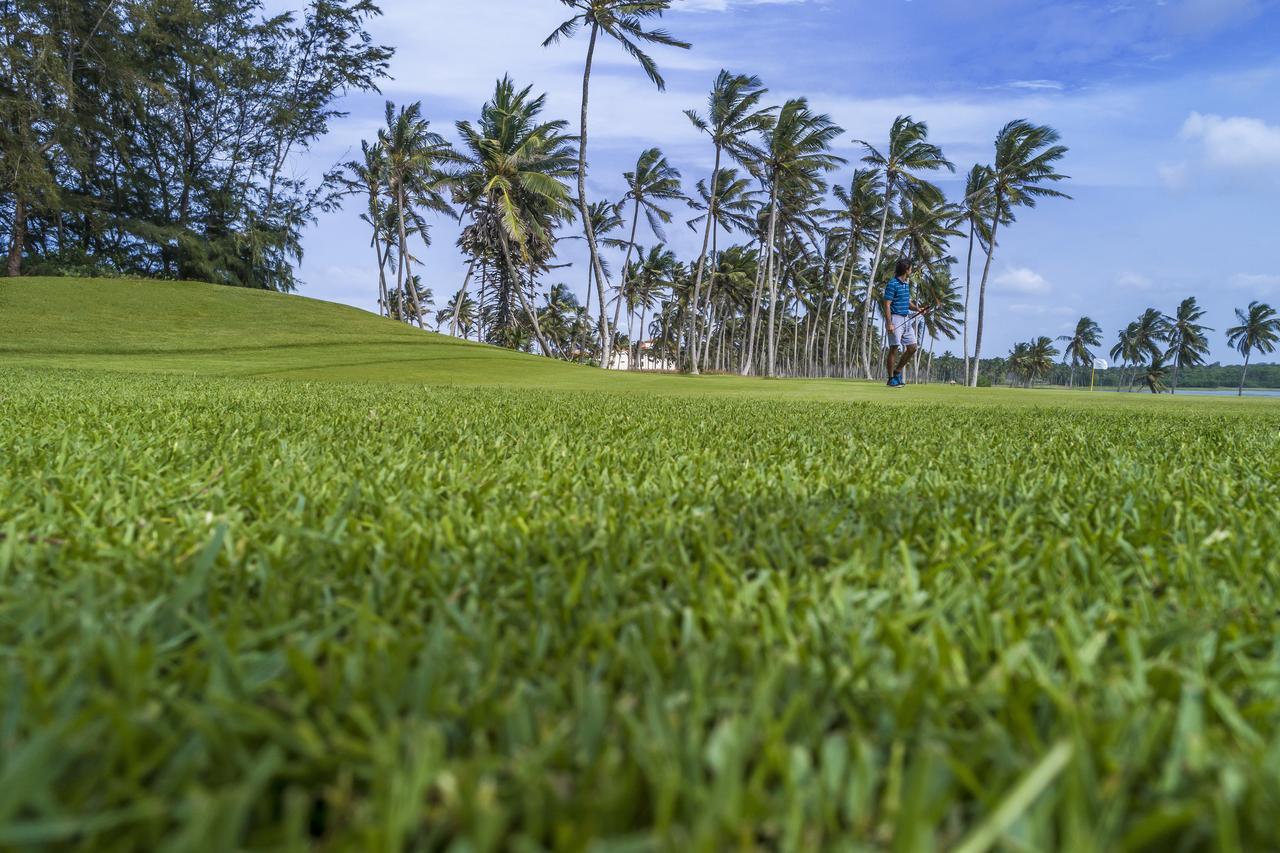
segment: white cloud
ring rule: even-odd
[[[1047,294],[1051,289],[1047,280],[1040,274],[1028,268],[1022,267],[1013,267],[1004,271],[993,280],[994,284],[1006,290],[1026,294]]]
[[[1230,117],[1192,112],[1183,125],[1180,135],[1183,139],[1200,143],[1205,163],[1211,167],[1230,170],[1254,170],[1280,167],[1280,127],[1270,125],[1260,119],[1240,116]]]
[[[1175,190],[1183,190],[1189,185],[1189,165],[1185,160],[1180,162],[1160,164],[1157,168],[1157,173],[1166,187]]]
[[[1230,280],[1231,284],[1234,288],[1247,291],[1260,296],[1276,293],[1280,293],[1280,274],[1251,274],[1239,273],[1232,276]]]
[[[1122,272],[1116,280],[1116,285],[1123,289],[1145,291],[1152,289],[1154,285],[1150,278],[1134,272]]]
[[[1060,91],[1065,88],[1063,83],[1053,80],[1018,80],[1008,84],[1009,88],[1032,90],[1047,90]]]

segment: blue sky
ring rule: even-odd
[[[589,195],[616,200],[623,192],[621,174],[644,148],[657,144],[682,171],[689,189],[711,169],[710,150],[681,113],[700,108],[719,68],[760,75],[771,90],[771,103],[802,94],[846,129],[838,151],[852,162],[861,154],[853,139],[881,140],[898,113],[925,120],[958,171],[941,182],[953,198],[961,196],[961,176],[974,162],[988,162],[994,133],[1009,119],[1026,118],[1057,127],[1072,150],[1063,164],[1074,200],[1043,202],[1004,233],[994,262],[984,354],[1003,354],[1016,340],[1063,334],[1084,313],[1103,324],[1108,349],[1118,329],[1150,305],[1170,312],[1183,297],[1195,294],[1207,309],[1215,360],[1235,361],[1221,333],[1252,298],[1280,304],[1280,263],[1277,259],[1280,181],[1280,2],[1276,0],[1103,0],[1080,2],[1022,0],[677,0],[663,25],[695,46],[691,51],[657,51],[669,87],[658,93],[629,59],[609,47],[600,53],[593,86]],[[383,95],[352,97],[342,106],[351,113],[295,167],[316,176],[376,133],[383,99],[421,102],[435,129],[452,138],[454,121],[473,117],[503,73],[548,94],[551,116],[576,118],[585,41],[543,49],[540,42],[566,15],[557,0],[381,0],[384,16],[373,24],[375,38],[398,49]],[[347,211],[326,215],[305,234],[302,294],[374,309],[377,269],[354,202]],[[455,248],[456,225],[437,219],[424,273],[440,304],[461,284],[465,264]],[[556,277],[583,293],[587,266],[571,247],[564,259],[577,262]],[[697,239],[684,227],[669,230],[672,245],[684,258],[697,253]]]

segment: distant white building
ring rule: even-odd
[[[621,371],[636,369],[643,371],[666,372],[673,372],[677,370],[676,364],[669,359],[658,357],[653,353],[654,341],[644,341],[639,344],[640,355],[637,364],[633,366],[630,348],[624,349],[614,353],[607,369]]]

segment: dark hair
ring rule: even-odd
[[[910,271],[913,267],[912,261],[907,258],[902,258],[897,261],[895,269],[895,276],[900,277]]]

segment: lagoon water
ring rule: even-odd
[[[1238,391],[1234,389],[1196,389],[1179,389],[1176,395],[1219,396],[1237,396]],[[1280,397],[1280,389],[1254,389],[1246,388],[1243,396],[1266,397]]]

